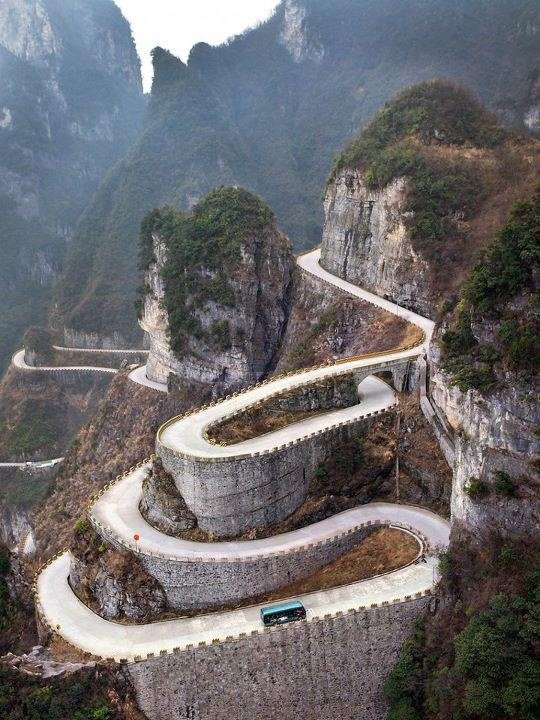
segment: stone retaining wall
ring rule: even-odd
[[[307,577],[353,548],[381,525],[374,523],[365,523],[316,543],[307,543],[299,548],[250,557],[225,559],[204,557],[187,560],[139,552],[135,554],[147,572],[157,579],[165,591],[169,604],[175,609],[193,609],[224,605],[260,595],[286,586]],[[90,515],[90,520],[99,535],[120,549],[126,549],[125,543],[110,529],[103,526]]]
[[[199,460],[181,455],[161,443],[158,436],[156,452],[161,458],[165,468],[174,478],[180,493],[191,511],[196,515],[199,527],[204,531],[221,537],[238,535],[251,528],[264,527],[279,522],[300,507],[305,500],[310,482],[318,465],[327,455],[331,447],[347,442],[358,432],[358,425],[362,423],[369,429],[372,417],[380,413],[374,413],[367,416],[343,422],[267,452],[241,458],[233,457]]]
[[[415,622],[425,611],[430,599],[423,597],[411,600],[288,625],[227,642],[204,645],[126,665],[125,670],[134,685],[139,706],[150,720],[315,720],[385,720],[387,711],[382,692],[382,686]]]

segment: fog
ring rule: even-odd
[[[152,77],[152,68],[149,54],[152,48],[158,45],[167,49],[185,61],[193,45],[202,41],[214,45],[219,44],[270,17],[280,0],[114,0],[130,23],[142,64],[143,81],[146,92],[150,89]]]

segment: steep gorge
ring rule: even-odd
[[[140,339],[132,306],[137,287],[135,238],[144,213],[167,202],[188,211],[214,186],[237,184],[263,197],[275,211],[279,226],[290,237],[297,251],[319,243],[321,226],[320,191],[334,154],[392,94],[413,82],[436,76],[446,76],[473,87],[507,122],[523,128],[525,115],[532,130],[537,110],[537,46],[540,23],[537,4],[530,0],[486,2],[479,0],[408,0],[397,4],[392,0],[285,0],[268,21],[219,48],[200,43],[193,48],[186,64],[158,47],[154,52],[154,81],[145,126],[135,145],[100,187],[71,244],[66,268],[58,290],[58,324],[73,341],[114,339],[125,347]]]
[[[28,325],[46,321],[52,286],[61,273],[64,254],[73,235],[81,212],[109,168],[124,154],[139,130],[144,106],[139,63],[129,26],[112,0],[73,0],[68,3],[57,0],[3,0],[0,7],[0,236],[3,261],[0,270],[0,293],[5,304],[0,322],[0,371],[4,368],[10,353]]]

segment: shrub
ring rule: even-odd
[[[514,497],[517,490],[517,483],[511,478],[509,474],[501,470],[496,470],[493,474],[495,479],[494,484],[495,490],[500,494],[506,497]]]
[[[486,365],[485,366],[477,365],[462,364],[461,366],[453,365],[453,375],[450,384],[458,387],[462,392],[466,392],[471,389],[475,389],[483,392],[487,392],[492,389],[496,381],[491,367]]]
[[[489,494],[490,488],[488,484],[483,480],[476,477],[470,477],[468,482],[464,489],[465,493],[472,499],[482,498]]]
[[[450,652],[428,654],[424,634],[417,632],[404,643],[402,652],[387,680],[384,690],[390,706],[388,717],[397,720],[420,718],[469,720],[536,720],[540,705],[540,662],[537,655],[538,631],[538,608],[540,571],[537,569],[526,577],[519,594],[493,593],[482,610],[471,608],[464,628],[455,635]]]
[[[11,599],[7,582],[7,577],[10,570],[10,558],[9,551],[4,547],[0,547],[0,630],[9,626],[12,620],[15,611]]]
[[[440,552],[438,556],[438,564],[439,572],[443,575],[447,575],[451,572],[453,568],[451,555],[447,552]]]
[[[80,536],[87,532],[90,528],[90,524],[87,519],[83,518],[79,518],[74,525],[74,531],[77,536]]]
[[[221,350],[226,350],[231,347],[231,341],[229,323],[226,319],[222,321],[216,321],[211,324],[209,328],[209,334],[216,347]]]
[[[31,326],[25,333],[23,337],[23,345],[26,350],[32,351],[39,355],[43,360],[52,359],[53,353],[52,345],[53,343],[53,335],[52,331],[45,327]]]
[[[495,378],[491,365],[499,360],[516,370],[529,373],[534,372],[538,364],[540,342],[534,322],[527,319],[527,312],[533,312],[534,294],[528,308],[518,316],[509,310],[508,304],[517,294],[534,291],[534,278],[540,256],[540,189],[531,201],[516,204],[512,210],[509,219],[501,229],[496,240],[473,270],[469,279],[463,287],[461,299],[455,311],[453,325],[442,337],[443,367],[453,375],[453,383],[463,391],[474,388],[482,392],[488,392],[495,386]],[[501,321],[498,333],[502,348],[501,354],[491,345],[479,345],[472,332],[471,321],[483,316],[490,316]]]
[[[540,213],[540,189],[531,201],[517,203],[512,210],[509,219],[499,232],[497,240],[487,252],[482,260],[476,265],[464,290],[464,296],[467,304],[475,315],[497,315],[506,301],[510,300],[525,289],[532,286],[534,269],[540,260],[540,227],[538,221]]]

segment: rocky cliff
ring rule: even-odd
[[[507,217],[515,200],[530,197],[538,176],[538,142],[505,132],[465,91],[442,81],[412,87],[387,104],[357,140],[339,156],[327,186],[321,262],[329,271],[431,317],[438,316],[440,324],[429,354],[428,396],[434,423],[446,430],[455,448],[451,507],[454,523],[478,534],[495,531],[512,538],[525,536],[540,520],[537,478],[534,461],[540,447],[535,429],[540,421],[536,396],[534,312],[531,299],[536,290],[537,232],[538,203],[523,203]]]
[[[324,203],[325,219],[322,242],[321,265],[332,273],[369,289],[376,294],[404,305],[424,315],[431,315],[431,310],[426,292],[429,280],[429,269],[427,261],[414,249],[405,221],[406,178],[400,177],[390,182],[386,187],[373,189],[368,188],[361,171],[354,169],[343,169],[334,178],[326,193]]]
[[[145,275],[144,299],[140,323],[149,338],[150,352],[147,364],[148,378],[164,382],[171,371],[179,378],[212,386],[215,394],[259,380],[269,369],[284,332],[288,310],[288,295],[293,263],[289,242],[277,229],[269,214],[259,224],[250,224],[247,204],[266,210],[259,200],[242,190],[222,188],[215,191],[195,207],[192,216],[179,216],[174,229],[169,211],[152,215],[152,257]],[[193,251],[203,224],[205,237],[202,257]],[[227,231],[220,225],[223,214],[228,214]],[[241,217],[232,216],[243,204]]]
[[[322,265],[331,272],[434,319],[443,303],[457,297],[459,289],[482,251],[503,223],[513,203],[529,194],[537,176],[539,143],[503,129],[472,95],[462,88],[445,81],[430,81],[405,90],[386,105],[337,159],[327,185],[324,204],[325,212],[321,256]]]
[[[278,223],[299,251],[319,243],[322,220],[320,193],[334,154],[397,90],[430,77],[444,76],[469,85],[510,124],[533,126],[537,102],[534,98],[534,74],[538,59],[538,4],[527,0],[488,3],[483,0],[373,0],[288,0],[279,4],[274,15],[265,23],[219,48],[199,42],[185,64],[162,50],[154,51],[155,76],[145,125],[138,141],[100,188],[69,249],[70,259],[58,293],[62,324],[71,332],[111,337],[115,332],[127,339],[138,339],[133,302],[137,285],[135,237],[142,217],[151,209],[170,202],[186,211],[215,186],[238,184],[264,197],[276,212]]]
[[[129,26],[112,0],[74,0],[68,3],[57,0],[3,0],[0,6],[0,231],[3,261],[0,273],[0,290],[9,303],[0,321],[0,369],[24,325],[45,320],[51,284],[58,277],[67,243],[71,238],[78,218],[89,198],[108,169],[125,151],[134,138],[142,119],[143,103],[139,64]]]
[[[540,524],[540,505],[538,476],[533,463],[540,450],[540,444],[536,431],[540,417],[537,404],[538,388],[525,383],[516,376],[508,375],[505,386],[486,396],[474,388],[464,392],[452,383],[452,377],[441,369],[439,352],[436,345],[431,354],[430,362],[433,369],[430,381],[432,400],[444,415],[454,433],[455,455],[451,508],[453,522],[481,535],[497,531],[503,536],[516,539],[529,536]]]

